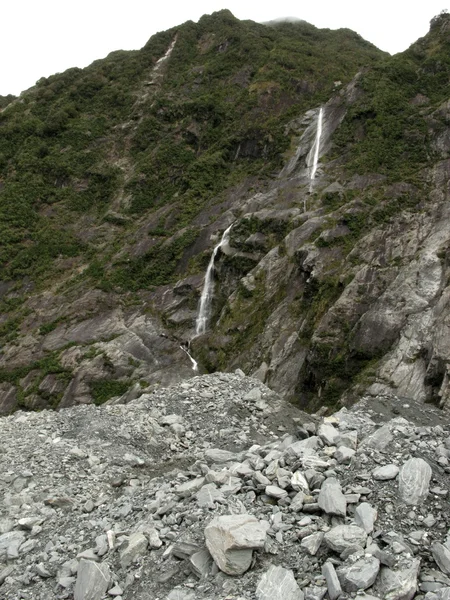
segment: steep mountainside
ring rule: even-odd
[[[187,339],[202,371],[241,369],[303,406],[311,407],[351,400],[370,386],[374,392],[391,388],[416,399],[446,401],[450,347],[447,323],[449,221],[446,204],[450,172],[449,149],[450,16],[443,14],[433,19],[429,34],[402,54],[390,58],[349,30],[319,30],[304,22],[267,25],[238,21],[226,10],[156,35],[139,52],[117,52],[85,69],[73,69],[40,81],[18,99],[0,98],[0,244],[3,348],[0,357],[0,411],[7,412],[18,406],[33,408],[103,401],[126,392],[128,400],[145,389],[188,377],[194,372],[180,344]],[[214,274],[216,286],[208,332],[194,338],[198,302],[213,247],[231,224],[230,241],[217,252]]]

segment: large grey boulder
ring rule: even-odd
[[[374,583],[380,568],[380,562],[375,556],[365,556],[350,565],[345,565],[336,570],[343,589],[348,592],[355,592],[359,590],[364,590],[368,588]]]
[[[417,580],[420,564],[420,559],[407,559],[407,563],[401,568],[394,570],[384,567],[381,568],[374,589],[375,593],[384,600],[413,600],[417,589]]]
[[[345,517],[346,515],[346,507],[347,503],[340,484],[336,478],[332,477],[326,479],[322,485],[318,498],[319,507],[327,514]]]
[[[412,458],[405,462],[400,471],[398,478],[400,498],[407,504],[414,505],[422,504],[428,496],[430,479],[432,474],[431,468],[427,462],[420,458]]]
[[[74,593],[74,600],[101,600],[108,589],[111,577],[109,566],[105,563],[98,563],[89,560],[81,559],[78,568],[77,576]]]
[[[253,549],[264,548],[267,528],[253,516],[246,514],[239,515],[226,515],[215,518],[205,529],[206,544],[213,558],[220,570],[230,575],[241,575],[249,568],[252,561]]]
[[[364,548],[367,540],[367,533],[362,528],[355,525],[340,525],[333,528],[325,534],[324,539],[326,544],[334,551],[340,553],[349,548],[359,546]]]
[[[300,589],[294,577],[292,570],[286,569],[280,566],[271,565],[267,571],[263,575],[260,580],[256,590],[256,596],[257,600],[304,600],[304,594]]]

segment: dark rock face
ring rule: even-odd
[[[114,56],[100,67],[115,73],[109,91],[106,74],[75,70],[62,75],[60,88],[76,95],[102,86],[102,98],[123,91],[123,108],[108,121],[107,132],[84,131],[87,143],[71,158],[83,172],[72,176],[64,164],[51,164],[51,202],[39,204],[39,215],[57,225],[41,250],[50,253],[52,267],[38,283],[26,265],[36,257],[24,244],[24,259],[7,261],[14,283],[0,282],[5,319],[0,323],[0,415],[21,407],[31,409],[53,408],[119,399],[128,386],[148,391],[195,375],[185,350],[189,344],[202,372],[241,370],[257,377],[286,398],[311,409],[349,405],[367,391],[447,405],[449,394],[450,335],[448,330],[450,210],[447,202],[450,181],[449,132],[450,106],[441,77],[446,68],[449,18],[441,14],[428,34],[403,56],[376,63],[382,54],[348,33],[321,33],[306,23],[263,26],[240,21],[223,12],[158,36],[116,73]],[[64,137],[94,118],[107,118],[92,103],[75,109],[66,97],[55,99],[68,113],[46,124],[41,120],[59,85],[44,81],[26,96],[40,153],[63,158],[72,147]],[[213,272],[212,313],[206,334],[195,338],[195,322],[207,264],[223,233],[232,223],[229,242],[217,254]],[[287,38],[294,49],[297,38],[316,44],[327,67],[310,76],[300,67],[310,54],[279,57]],[[16,189],[8,177],[30,159],[26,156],[1,171],[0,210]],[[58,223],[66,213],[73,216],[67,239],[58,252]],[[326,54],[341,34],[357,54]],[[15,132],[14,115],[23,105],[14,101],[6,105],[1,117]],[[329,81],[330,60],[337,60],[344,81]],[[14,234],[13,239],[35,240],[43,231]],[[41,135],[47,135],[52,152],[41,146]],[[322,134],[317,141],[319,114],[323,115]],[[356,66],[370,64],[355,75]],[[389,92],[375,82],[385,81]],[[18,139],[17,152],[26,149]]]

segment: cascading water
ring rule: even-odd
[[[213,277],[214,269],[214,264],[217,253],[219,249],[229,242],[229,236],[233,223],[225,230],[219,243],[214,248],[206,271],[205,278],[200,300],[198,314],[196,321],[195,332],[195,337],[205,333],[210,314],[212,300],[214,292],[214,281]]]
[[[197,372],[198,370],[198,364],[196,360],[192,357],[189,351],[185,346],[181,345],[180,344],[180,348],[186,353],[190,360],[192,364],[192,369]]]
[[[307,158],[307,163],[310,168],[310,185],[309,190],[311,194],[313,188],[313,184],[318,166],[319,155],[320,151],[320,146],[322,133],[323,119],[323,108],[321,107],[318,115],[315,141]],[[311,153],[312,155],[312,166],[311,163]]]

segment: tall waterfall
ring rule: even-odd
[[[312,192],[313,184],[315,177],[318,165],[321,138],[322,134],[323,116],[323,108],[321,107],[318,115],[317,122],[316,135],[315,140],[307,159],[308,166],[310,166],[310,186],[309,191]],[[312,155],[312,166],[311,164],[311,153]]]
[[[233,223],[225,230],[219,243],[214,248],[206,271],[205,278],[200,300],[198,314],[196,321],[195,332],[195,336],[205,334],[208,321],[210,317],[211,307],[214,291],[214,281],[213,277],[215,260],[218,250],[229,241],[229,236]]]

